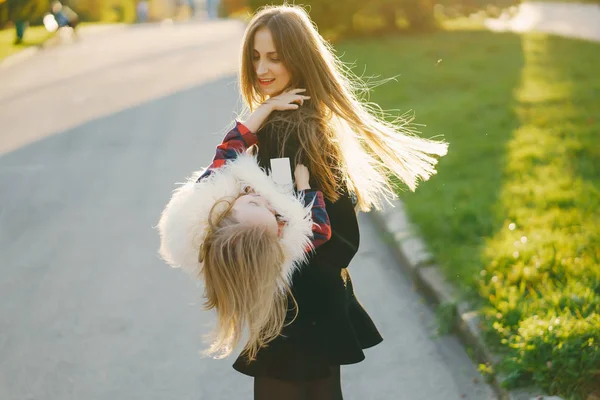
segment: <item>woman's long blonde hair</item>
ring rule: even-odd
[[[426,180],[435,173],[436,157],[446,155],[447,143],[420,138],[409,126],[410,120],[402,116],[390,122],[386,120],[387,115],[376,105],[361,100],[368,87],[335,56],[331,47],[320,35],[304,9],[294,5],[266,6],[254,16],[245,32],[241,54],[240,83],[241,94],[249,110],[253,110],[265,100],[260,91],[253,63],[254,37],[258,30],[265,27],[270,30],[278,55],[293,77],[288,88],[304,88],[311,99],[297,111],[273,113],[266,124],[275,123],[281,138],[281,152],[289,135],[297,135],[300,149],[298,155],[311,171],[311,175],[329,200],[336,201],[344,187],[355,193],[358,199],[358,207],[364,211],[381,207],[382,201],[396,197],[389,175],[395,175],[413,191],[421,180]]]
[[[288,297],[295,301],[282,275],[282,269],[284,261],[284,251],[276,234],[270,234],[263,226],[240,224],[232,214],[233,200],[223,199],[211,208],[208,232],[199,253],[199,260],[203,265],[200,273],[204,283],[205,309],[215,309],[217,314],[217,326],[212,335],[212,344],[204,353],[219,358],[227,356],[240,341],[244,332],[248,335],[243,352],[249,360],[254,360],[259,349],[265,346],[279,335],[284,325],[288,308]]]

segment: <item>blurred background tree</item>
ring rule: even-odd
[[[82,21],[122,22],[127,23],[135,22],[136,18],[136,0],[71,0],[65,3],[71,7],[74,11],[78,13]]]
[[[136,0],[66,0],[61,2],[73,9],[79,16],[81,21],[98,22],[118,22],[131,23],[136,21]],[[41,24],[43,16],[49,12],[51,4],[53,0],[0,0],[0,29],[7,26],[9,22],[23,21],[27,21],[32,25],[37,25]]]
[[[369,0],[365,1],[353,0],[304,0],[297,3],[306,7],[311,17],[318,27],[321,34],[329,40],[352,37],[380,35],[404,31],[416,32],[433,31],[437,29],[440,22],[444,19],[458,17],[466,17],[474,13],[479,13],[486,16],[496,17],[502,10],[514,5],[519,4],[522,0]],[[247,18],[260,7],[273,4],[283,4],[284,0],[221,0],[221,17],[241,16]]]
[[[458,0],[436,0],[436,6],[441,9],[445,17],[451,18],[468,16],[474,13],[483,12],[486,16],[493,17],[497,17],[503,9],[520,4],[521,0]],[[569,0],[561,0],[565,2]]]
[[[15,23],[19,21],[41,22],[42,17],[49,9],[49,0],[0,0],[0,29],[8,25],[9,21]]]
[[[403,30],[420,31],[436,29],[436,21],[434,15],[434,0],[371,0],[367,1],[353,0],[340,1],[322,0],[305,0],[300,3],[305,6],[322,34],[330,40],[334,40],[339,38],[391,33]],[[282,4],[284,1],[252,0],[222,0],[222,16],[229,16],[238,14],[251,13],[263,6],[273,4]]]

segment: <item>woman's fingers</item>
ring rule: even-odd
[[[298,97],[302,96],[302,95],[298,93],[304,92],[307,90],[305,89],[292,89],[288,91],[283,94],[294,96],[292,97]]]
[[[305,100],[309,100],[311,96],[306,96],[298,93],[307,91],[305,89],[291,89],[286,92],[274,97],[267,101],[273,101],[273,105],[275,106],[275,109],[282,110],[293,110],[297,109],[302,106]]]
[[[310,98],[310,96],[297,96],[295,100],[292,101],[295,102],[299,102],[301,106],[302,104],[303,106],[304,100],[309,100]]]

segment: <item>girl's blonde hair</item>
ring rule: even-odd
[[[208,232],[199,252],[199,260],[203,265],[200,273],[205,283],[204,295],[205,299],[205,310],[215,309],[217,314],[217,326],[213,333],[212,344],[204,353],[219,358],[226,357],[240,341],[245,331],[248,336],[243,352],[249,360],[254,360],[259,349],[277,337],[283,328],[288,308],[288,295],[293,299],[291,292],[282,275],[282,268],[284,261],[284,251],[276,234],[268,232],[264,226],[241,224],[232,215],[233,201],[224,199],[214,204],[210,212]]]
[[[420,180],[427,180],[435,171],[437,160],[434,156],[441,156],[447,153],[447,143],[420,138],[409,126],[410,120],[403,116],[390,122],[386,120],[387,116],[378,106],[361,100],[362,95],[368,92],[366,85],[344,64],[334,55],[332,48],[320,35],[303,8],[291,5],[266,6],[254,16],[245,32],[241,54],[240,85],[242,96],[251,112],[266,99],[260,92],[253,62],[254,38],[257,31],[263,28],[270,30],[279,57],[289,71],[292,78],[288,88],[305,88],[311,98],[298,111],[273,113],[264,126],[274,125],[279,139],[279,153],[283,152],[286,141],[292,137],[299,142],[299,150],[296,156],[310,169],[311,175],[329,200],[336,201],[344,187],[357,195],[359,209],[366,211],[373,207],[380,208],[383,201],[395,197],[393,184],[389,180],[390,174],[395,175],[413,191]]]

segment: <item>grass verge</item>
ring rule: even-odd
[[[5,58],[29,47],[40,46],[54,34],[49,32],[42,26],[36,26],[34,27],[28,27],[25,31],[23,42],[17,45],[14,44],[16,36],[15,29],[11,28],[0,30],[0,61]]]
[[[24,35],[23,42],[17,45],[14,44],[15,37],[15,31],[14,27],[0,30],[0,61],[5,58],[27,48],[32,47],[41,46],[60,33],[56,32],[49,32],[42,26],[27,27]],[[78,32],[84,31],[89,28],[106,26],[107,27],[116,24],[112,22],[98,21],[100,22],[83,22],[78,25]],[[60,43],[60,41],[58,40],[53,43]]]
[[[600,65],[600,44],[534,34],[522,36],[475,31],[468,32],[452,31],[423,36],[399,37],[375,41],[351,41],[337,46],[347,62],[357,60],[356,70],[384,77],[399,75],[398,82],[377,87],[370,98],[386,109],[416,110],[417,122],[428,124],[421,130],[427,138],[441,133],[450,144],[449,154],[440,161],[438,174],[414,193],[400,192],[407,210],[431,248],[446,275],[481,312],[487,341],[505,357],[501,367],[508,377],[504,383],[510,387],[533,384],[551,393],[574,399],[584,398],[600,376],[600,121],[600,82],[595,66]]]

